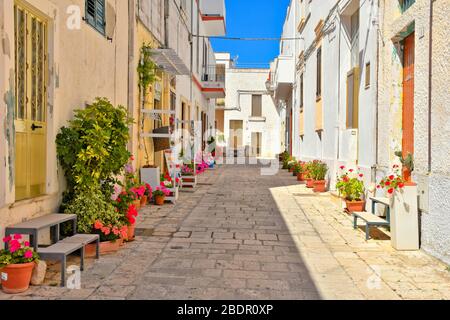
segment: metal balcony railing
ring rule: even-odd
[[[225,82],[225,69],[224,67],[220,67],[220,65],[216,66],[217,65],[212,65],[203,68],[202,81],[207,82]]]

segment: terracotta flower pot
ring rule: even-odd
[[[140,206],[142,207],[146,206],[148,201],[148,197],[145,195],[141,198],[140,202]]]
[[[100,242],[99,251],[100,255],[108,254],[117,252],[119,250],[121,243],[120,239],[115,241],[110,241]],[[85,256],[88,257],[95,257],[96,253],[96,244],[94,243],[92,244],[88,244],[85,248]]]
[[[350,214],[354,212],[360,212],[364,211],[365,207],[365,201],[351,201],[345,200],[346,202],[347,212]]]
[[[294,170],[293,166],[292,168],[291,166],[289,169],[289,172],[293,172]]]
[[[35,266],[34,262],[29,263],[19,264],[12,264],[5,267],[0,270],[1,278],[2,289],[5,293],[10,294],[15,294],[24,292],[28,290],[32,275],[33,270]]]
[[[134,200],[132,204],[135,206],[136,210],[139,210],[141,206],[141,200],[139,199],[135,200]]]
[[[301,181],[300,182],[304,181],[304,174],[303,173],[299,173],[298,175],[297,173],[297,181]]]
[[[411,172],[405,165],[402,169],[402,173],[403,179],[407,182],[411,182]]]
[[[315,181],[313,182],[314,190],[312,191],[320,193],[321,192],[325,192],[326,190],[326,181],[324,180],[318,180],[320,181]]]
[[[159,206],[160,206],[164,205],[165,201],[165,196],[155,196],[155,204]]]
[[[309,188],[314,188],[314,180],[310,178],[307,178],[306,181],[306,187]]]
[[[293,172],[293,176],[297,176],[298,175],[294,170]]]
[[[134,240],[135,236],[135,224],[128,226],[127,235],[128,236],[127,241],[130,241]]]

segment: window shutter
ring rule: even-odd
[[[95,1],[98,1],[96,0],[87,0],[86,3],[86,18],[88,24],[93,25],[95,24]]]
[[[103,33],[105,32],[105,0],[95,0],[96,2],[96,14],[95,25],[98,30]]]

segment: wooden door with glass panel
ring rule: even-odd
[[[16,94],[15,117],[15,183],[16,201],[36,197],[45,194],[46,168],[46,117],[47,73],[47,22],[30,8],[17,4],[14,8],[15,32],[15,66],[16,70],[15,87]]]

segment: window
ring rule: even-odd
[[[304,104],[304,74],[302,73],[300,77],[300,100],[299,98],[300,106],[300,112],[303,112]]]
[[[359,66],[359,10],[357,10],[351,17],[351,67],[355,67]]]
[[[355,66],[347,75],[347,121],[346,121],[348,129],[358,129],[358,116],[359,86],[359,68]]]
[[[252,132],[252,156],[259,157],[261,156],[262,137],[262,133],[260,132]]]
[[[320,46],[317,50],[317,74],[316,93],[316,97],[318,100],[321,96],[322,84],[322,50]]]
[[[370,62],[367,62],[365,68],[365,88],[369,88],[370,86],[370,81],[371,73],[370,66]]]
[[[86,14],[85,18],[87,23],[93,27],[103,35],[105,35],[105,29],[106,25],[105,18],[105,0],[86,0],[85,8]]]
[[[262,95],[252,95],[252,117],[261,117],[262,115]]]

